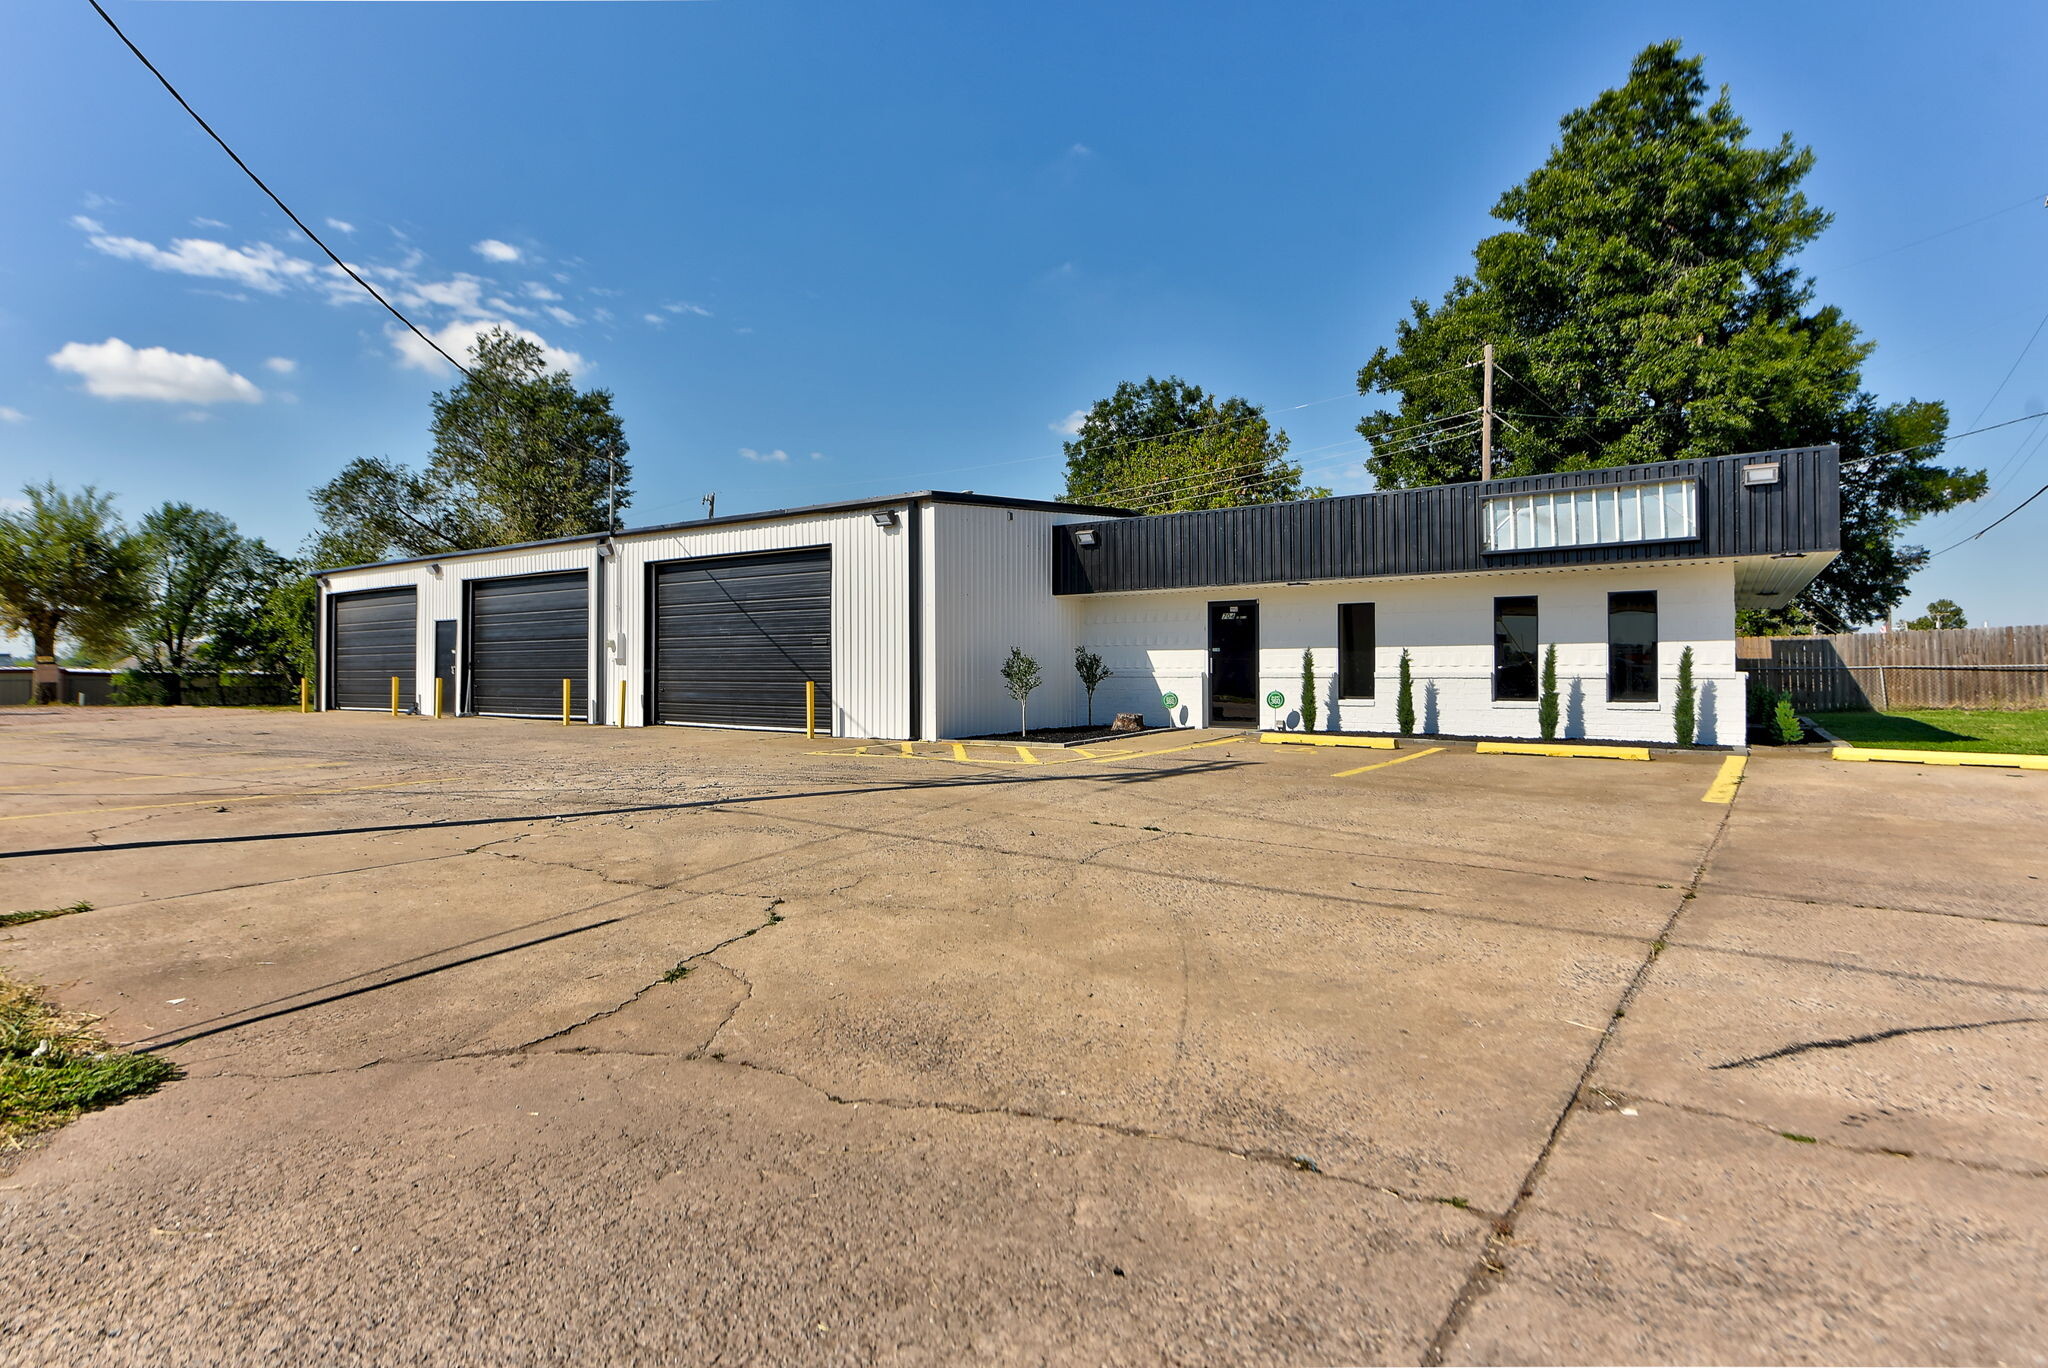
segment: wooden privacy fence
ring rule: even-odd
[[[1789,693],[1800,710],[1915,708],[2023,709],[2048,707],[2048,626],[2037,625],[1770,638],[1737,638],[1737,664],[1753,681]]]

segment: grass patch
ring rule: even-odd
[[[2048,711],[1930,710],[1861,711],[1833,711],[1807,714],[1816,724],[1848,743],[1859,746],[1943,751],[2048,754]]]
[[[58,1009],[36,987],[0,972],[0,1146],[6,1146],[31,1133],[64,1124],[81,1114],[148,1092],[179,1073],[175,1066],[157,1057],[112,1051],[94,1029],[95,1018]]]
[[[1803,1144],[1818,1144],[1817,1138],[1797,1133],[1787,1131],[1779,1133],[1781,1137],[1790,1141]]]
[[[93,909],[92,903],[81,901],[58,908],[14,911],[0,914],[0,928],[30,923],[46,919],[87,912]]]

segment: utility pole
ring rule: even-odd
[[[700,501],[707,509],[706,518],[715,518],[715,509],[716,493],[712,492],[703,496]]]
[[[1481,478],[1486,481],[1492,479],[1493,406],[1494,345],[1490,341],[1483,347],[1483,382],[1481,448]]]

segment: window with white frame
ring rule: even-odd
[[[1667,481],[1498,496],[1483,501],[1482,514],[1486,551],[1510,551],[1697,537],[1696,481],[1684,479]]]

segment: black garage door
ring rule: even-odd
[[[330,703],[331,707],[390,709],[392,676],[398,677],[400,706],[409,710],[414,703],[417,639],[416,593],[409,588],[338,595],[331,599],[330,670]]]
[[[655,567],[653,574],[653,718],[654,722],[801,729],[806,721],[805,681],[816,682],[819,728],[829,728],[831,661],[830,552],[823,548],[765,555],[679,562]]]
[[[491,715],[560,717],[562,710],[562,682],[571,682],[571,715],[582,718],[587,707],[588,637],[588,578],[583,571],[471,582],[469,628],[470,710]]]

